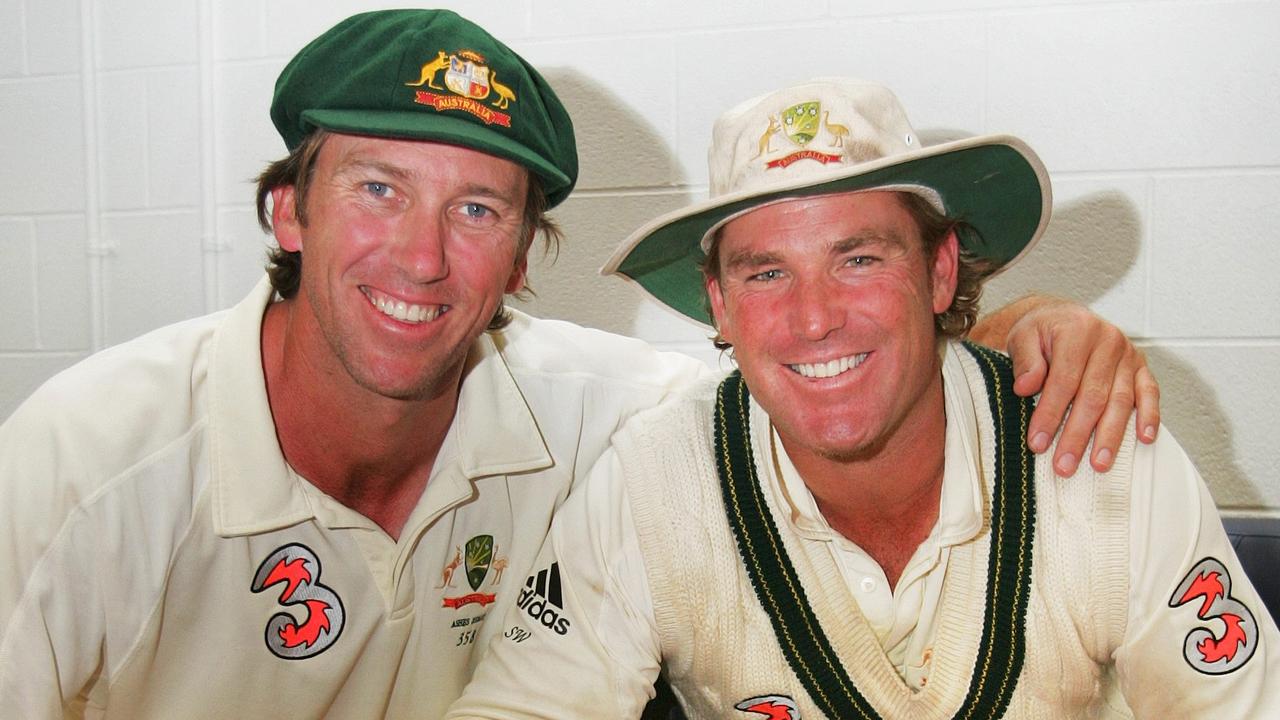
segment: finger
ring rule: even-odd
[[[1147,444],[1155,441],[1160,423],[1160,392],[1158,383],[1145,364],[1135,375],[1135,387],[1137,407],[1136,427],[1137,437]]]
[[[1135,369],[1141,370],[1133,354],[1129,354],[1118,369],[1103,413],[1093,433],[1093,446],[1090,457],[1090,464],[1097,472],[1106,472],[1111,468],[1120,446],[1124,439],[1128,420],[1133,411],[1136,376]]]
[[[1070,410],[1059,436],[1054,455],[1054,469],[1060,476],[1069,477],[1075,472],[1097,425],[1107,407],[1113,378],[1110,367],[1104,372],[1090,377],[1091,371],[1087,370],[1075,396],[1071,401]]]
[[[1027,442],[1033,452],[1040,453],[1048,449],[1053,438],[1067,413],[1067,409],[1079,386],[1080,379],[1077,368],[1080,366],[1061,368],[1056,363],[1049,366],[1047,376],[1029,424]]]
[[[1013,387],[1015,394],[1024,397],[1031,397],[1041,390],[1045,382],[1049,368],[1043,357],[1037,349],[1025,363],[1020,363],[1015,357],[1013,370],[1015,379]]]
[[[1013,364],[1014,388],[1015,393],[1024,397],[1033,395],[1041,389],[1048,371],[1048,364],[1045,357],[1046,351],[1040,340],[1038,333],[1033,330],[1028,332],[1020,330],[1018,325],[1010,333],[1006,341],[1006,345]]]
[[[1079,393],[1087,370],[1095,355],[1101,354],[1104,359],[1109,357],[1109,352],[1104,348],[1105,340],[1096,340],[1093,333],[1065,333],[1054,342],[1050,357],[1043,359],[1049,363],[1037,407],[1032,416],[1028,433],[1028,445],[1036,453],[1045,452],[1067,415],[1068,408]],[[1100,373],[1096,366],[1090,378],[1096,389],[1105,373]],[[1074,448],[1074,458],[1078,460],[1080,448]],[[1055,456],[1060,458],[1065,452],[1060,447]],[[1086,419],[1084,414],[1080,414],[1080,421]],[[1109,391],[1109,377],[1105,389]],[[1102,412],[1099,408],[1094,418]],[[1074,472],[1073,465],[1068,472]]]
[[[1059,438],[1054,461],[1055,470],[1065,477],[1073,474],[1088,445],[1090,437],[1106,411],[1112,398],[1113,388],[1119,393],[1116,399],[1127,402],[1124,418],[1132,404],[1132,384],[1139,357],[1132,352],[1132,347],[1125,336],[1116,329],[1109,326],[1104,329],[1093,347],[1074,397],[1071,401],[1071,409]],[[1098,449],[1108,449],[1112,459],[1119,444],[1111,436],[1104,438],[1111,446],[1105,444]]]

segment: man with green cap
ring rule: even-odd
[[[893,93],[870,82],[823,78],[754,98],[720,116],[709,156],[712,199],[657,219],[628,239],[606,268],[629,277],[667,306],[714,327],[740,370],[631,419],[559,512],[525,589],[450,718],[637,718],[661,669],[691,718],[899,718],[1280,718],[1280,633],[1245,576],[1199,475],[1168,433],[1143,446],[1130,428],[1109,473],[1085,470],[1072,482],[1056,478],[1048,455],[1034,456],[1023,442],[1035,402],[1015,395],[1013,365],[1006,356],[960,340],[973,322],[983,281],[1027,252],[1045,229],[1052,206],[1047,172],[1031,149],[1013,136],[984,136],[923,148]],[[760,137],[776,125],[788,132],[766,145]]]
[[[572,125],[559,99],[535,70],[485,31],[448,11],[367,12],[342,22],[297,53],[278,80],[271,115],[291,152],[259,180],[259,216],[278,241],[264,281],[234,309],[165,328],[97,355],[46,383],[0,429],[0,717],[438,717],[462,689],[532,565],[554,511],[626,418],[710,373],[700,363],[630,340],[503,309],[503,296],[524,286],[527,249],[537,234],[556,235],[544,211],[567,197],[578,174]],[[1132,382],[1133,366],[1121,364],[1119,383]]]

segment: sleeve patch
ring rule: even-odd
[[[1210,675],[1220,675],[1233,672],[1247,663],[1255,652],[1259,638],[1259,631],[1253,613],[1231,595],[1232,584],[1230,575],[1223,563],[1212,557],[1206,557],[1198,562],[1183,579],[1169,600],[1169,607],[1174,608],[1188,604],[1196,605],[1197,619],[1212,623],[1195,627],[1187,634],[1183,648],[1184,659],[1196,671]]]

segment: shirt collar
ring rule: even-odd
[[[209,376],[210,416],[211,493],[214,529],[221,536],[262,533],[286,527],[316,516],[321,493],[290,469],[279,448],[266,391],[261,355],[261,324],[266,309],[275,293],[265,277],[244,300],[231,309],[214,336]],[[431,476],[434,481],[443,465],[457,469],[449,474],[463,481],[498,474],[544,469],[554,464],[536,421],[490,335],[482,333],[469,353],[455,418]]]
[[[544,469],[552,466],[554,461],[535,418],[491,334],[485,333],[478,338],[469,355],[454,422],[459,465],[463,475],[469,479]]]
[[[961,346],[950,341],[943,348],[944,407],[947,419],[945,441],[944,475],[937,523],[925,543],[941,547],[958,544],[975,537],[982,527],[983,484],[978,451],[978,434],[974,400],[957,353]],[[817,540],[832,540],[837,536],[818,509],[816,501],[793,465],[764,412],[752,398],[753,442],[763,448],[772,447],[775,463],[767,463],[764,473],[781,507],[788,510],[793,527],[802,536]]]
[[[214,529],[219,535],[228,536],[264,532],[297,523],[314,515],[309,498],[291,472],[279,448],[268,400],[261,358],[261,326],[265,310],[275,295],[269,281],[264,277],[247,297],[231,309],[214,335],[209,376],[210,416],[211,493]]]

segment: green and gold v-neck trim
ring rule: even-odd
[[[878,718],[882,716],[862,694],[842,662],[811,603],[768,506],[754,459],[751,437],[749,393],[739,374],[734,372],[718,388],[715,412],[715,454],[725,506],[739,552],[760,603],[770,618],[776,639],[789,665],[815,704],[830,718]],[[1012,368],[1008,359],[998,353],[966,343],[985,381],[994,429],[994,481],[990,509],[990,538],[981,631],[967,693],[952,718],[998,718],[1009,704],[1024,660],[1027,606],[1030,593],[1034,526],[1034,458],[1023,442],[1033,403],[1012,393]]]

